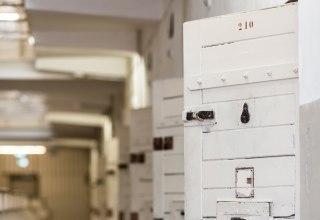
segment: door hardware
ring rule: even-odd
[[[244,103],[243,108],[243,110],[241,116],[241,122],[245,124],[246,124],[250,121],[250,117],[249,108],[247,103]]]
[[[196,120],[202,121],[210,119],[209,120],[215,119],[214,118],[214,111],[200,111],[196,112],[187,112],[186,117],[186,119],[187,121]]]

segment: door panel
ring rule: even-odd
[[[255,196],[254,200],[250,199],[250,201],[260,201],[266,200],[270,198],[272,201],[272,216],[277,217],[290,216],[294,214],[295,188],[293,187],[271,187],[269,188],[259,188],[255,189]],[[202,211],[204,217],[215,217],[217,213],[217,208],[216,204],[218,200],[219,201],[226,199],[235,199],[235,189],[212,189],[208,190],[203,190],[203,202]]]
[[[295,154],[294,132],[295,127],[290,125],[288,126],[267,127],[248,129],[243,129],[227,131],[223,131],[208,133],[203,133],[203,160],[209,160],[243,158],[265,157],[270,156],[293,155]]]

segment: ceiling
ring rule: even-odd
[[[92,48],[117,51],[138,52],[139,35],[137,31],[146,26],[153,26],[159,22],[162,18],[167,0],[99,0],[67,0],[69,1],[57,0],[53,1],[47,0],[26,0],[26,6],[28,17],[32,32],[35,38],[37,46],[74,47],[72,48]]]
[[[58,111],[80,113],[102,114],[106,115],[111,114],[115,111],[121,111],[118,104],[124,102],[125,80],[130,73],[132,56],[140,50],[140,30],[146,27],[156,27],[162,17],[169,0],[53,0],[25,0],[25,5],[32,34],[35,40],[35,45],[33,49],[27,44],[27,49],[21,50],[19,46],[21,42],[12,45],[5,53],[0,51],[0,59],[8,57],[9,52],[13,53],[9,60],[20,60],[25,57],[32,62],[18,63],[7,62],[0,66],[1,75],[0,86],[0,91],[7,91],[36,92],[45,95],[49,112]],[[65,137],[98,138],[100,132],[99,128],[91,127],[82,127],[62,124],[52,126],[55,137]],[[3,45],[9,45],[7,40]]]
[[[112,82],[88,79],[74,79],[72,80],[28,80],[27,82],[22,80],[0,80],[0,91],[17,90],[23,92],[25,91],[30,92],[35,92],[45,96],[49,111],[80,112],[98,114],[110,114],[115,110],[113,106],[115,101],[122,103],[123,99],[124,83],[120,82]],[[59,124],[61,125],[52,125],[53,132],[55,137],[91,138],[95,139],[100,136],[100,129],[93,127],[85,127]]]
[[[27,10],[47,11],[56,12],[60,12],[78,14],[92,15],[125,20],[136,20],[141,22],[152,21],[160,21],[164,12],[165,4],[165,0],[100,0],[54,0],[56,1],[48,0],[26,0],[25,3]]]

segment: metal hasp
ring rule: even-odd
[[[186,120],[188,121],[195,120],[203,121],[204,120],[209,120],[207,119],[211,120],[214,119],[214,111],[200,111],[198,112],[187,112],[186,116]]]

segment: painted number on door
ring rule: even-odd
[[[238,25],[238,30],[241,31],[251,29],[254,27],[254,22],[252,21],[246,21],[244,22],[240,22]]]

